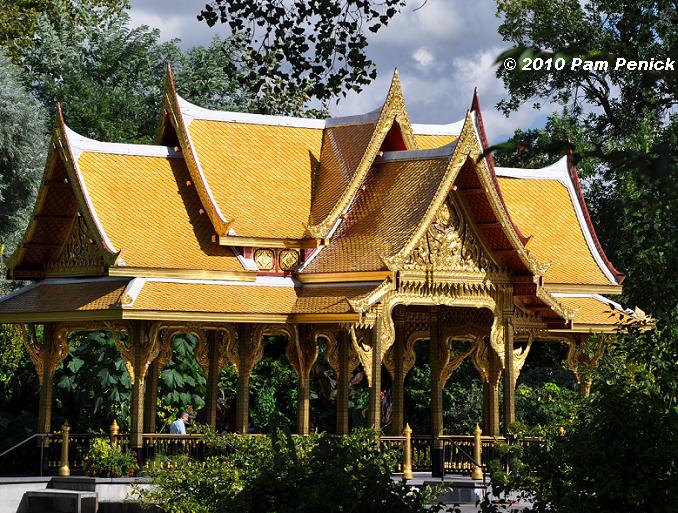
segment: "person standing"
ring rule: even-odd
[[[188,412],[182,411],[176,420],[170,424],[170,431],[169,429],[170,434],[177,434],[186,435],[186,430],[185,424],[189,418]]]

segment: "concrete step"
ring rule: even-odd
[[[47,512],[56,513],[97,513],[97,496],[96,492],[86,491],[51,489],[47,488],[42,490],[29,491],[24,494],[26,509],[26,513],[43,513]]]

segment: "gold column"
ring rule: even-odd
[[[498,436],[500,432],[499,387],[499,382],[501,374],[501,363],[498,356],[494,351],[490,349],[490,373],[491,379],[488,385],[488,433],[493,436]]]
[[[235,326],[231,325],[219,325],[211,328],[192,327],[191,332],[198,339],[195,353],[197,361],[202,368],[206,378],[206,422],[212,429],[216,429],[216,419],[218,395],[218,385],[221,373],[229,358],[229,351],[234,351],[233,357],[233,362],[237,369],[238,358]]]
[[[263,355],[262,332],[256,325],[250,324],[242,323],[237,325],[237,344],[229,344],[228,356],[230,361],[235,365],[238,374],[237,389],[236,420],[236,432],[246,434],[249,429],[249,381],[252,369],[257,362],[259,362]]]
[[[348,402],[349,396],[348,391],[350,379],[353,371],[360,363],[359,357],[354,348],[350,333],[346,330],[324,330],[316,332],[316,336],[323,336],[327,341],[328,346],[327,348],[326,359],[328,363],[335,372],[337,387],[336,401],[337,415],[336,434],[344,435],[349,433],[349,425]]]
[[[514,423],[516,419],[515,406],[515,389],[517,378],[515,365],[514,340],[514,334],[513,323],[511,317],[505,316],[502,323],[504,346],[504,364],[503,381],[504,387],[503,391],[504,407],[504,429],[506,430],[510,424]]]
[[[286,355],[290,363],[295,370],[298,379],[297,433],[302,435],[310,433],[310,372],[316,360],[318,352],[317,345],[310,326],[302,326],[297,327],[292,327],[286,330],[288,334],[288,343],[286,351]]]
[[[206,378],[206,409],[207,415],[206,422],[212,429],[216,429],[217,406],[218,394],[218,384],[223,365],[220,365],[220,346],[218,338],[223,335],[214,330],[208,330],[206,334],[209,358],[208,363],[208,369]]]
[[[337,434],[344,435],[349,434],[349,420],[348,403],[349,395],[348,390],[351,373],[353,369],[349,368],[349,352],[351,348],[350,336],[347,332],[342,330],[337,335],[337,339],[339,355],[339,368],[337,374],[337,394],[336,398],[337,416],[337,425],[336,430]]]
[[[438,307],[433,306],[430,311],[429,331],[430,349],[431,374],[430,383],[431,405],[431,428],[432,444],[431,448],[432,474],[433,477],[442,477],[443,473],[443,443],[440,437],[443,433],[443,412],[442,395],[441,372],[442,362],[441,345],[445,342],[441,340],[439,326]]]
[[[130,414],[131,418],[129,445],[137,454],[139,461],[143,460],[142,455],[144,424],[144,400],[145,382],[149,366],[153,360],[157,358],[160,351],[159,324],[154,322],[142,321],[132,321],[124,326],[108,323],[106,327],[110,330],[114,341],[126,365],[132,385]],[[120,337],[121,330],[126,330],[128,335],[127,339],[124,344]]]
[[[491,436],[498,436],[500,433],[499,398],[498,388],[502,373],[502,366],[500,358],[489,342],[486,338],[479,341],[473,356],[473,362],[483,381],[483,431]]]
[[[67,330],[53,323],[45,323],[43,331],[43,340],[39,342],[35,325],[19,326],[23,344],[36,369],[40,384],[38,422],[38,432],[45,433],[51,432],[51,416],[53,397],[53,378],[56,369],[68,354]]]
[[[369,400],[368,419],[368,426],[372,428],[377,432],[381,432],[381,368],[382,360],[381,345],[382,317],[381,312],[382,308],[380,305],[375,307],[376,313],[376,317],[374,327],[371,334],[371,353],[372,357],[371,362],[371,383]]]
[[[406,346],[405,318],[404,313],[400,312],[395,319],[395,342],[391,349],[393,356],[391,372],[393,385],[392,390],[392,413],[391,434],[397,436],[402,433],[404,422],[404,384],[406,373],[404,362],[405,344]]]
[[[154,433],[156,430],[156,418],[159,375],[161,371],[157,357],[149,367],[146,380],[145,391],[145,409],[146,413],[144,417],[144,433]]]

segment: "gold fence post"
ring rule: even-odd
[[[70,476],[70,471],[68,459],[69,439],[70,427],[66,419],[62,427],[62,437],[61,460],[61,465],[58,471],[58,476]]]
[[[110,432],[111,444],[115,446],[116,445],[118,444],[119,428],[119,426],[115,418],[110,426]]]
[[[477,424],[474,430],[474,460],[472,473],[471,478],[475,480],[483,480],[483,473],[482,469],[480,465],[482,456],[482,442],[481,437],[482,431],[478,424]]]
[[[411,440],[412,428],[407,423],[403,431],[403,434],[405,438],[404,443],[404,451],[403,474],[403,480],[409,480],[413,479],[412,469],[411,446]]]

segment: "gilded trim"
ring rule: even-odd
[[[168,269],[116,266],[108,267],[108,275],[119,277],[149,278],[189,279],[192,280],[216,280],[235,281],[252,282],[256,281],[257,275],[255,272],[237,271],[218,271],[183,269]]]
[[[294,277],[301,283],[337,283],[382,281],[389,278],[393,279],[395,274],[391,271],[373,271],[369,272],[354,272],[318,273],[298,274]]]
[[[317,248],[323,244],[322,239],[271,239],[251,237],[243,237],[227,235],[221,235],[217,237],[219,245],[232,247],[273,248],[279,249],[284,248],[300,249],[303,248]]]
[[[324,238],[328,237],[342,215],[351,204],[373,164],[389,131],[395,122],[399,124],[406,149],[411,150],[417,148],[416,140],[406,108],[398,73],[396,69],[393,76],[389,90],[369,143],[356,169],[350,182],[342,195],[326,218],[318,224],[308,226],[308,231],[311,236],[317,238]]]
[[[622,293],[623,289],[622,285],[601,285],[579,284],[546,283],[545,283],[543,287],[548,293],[571,293],[594,294],[599,294],[603,295],[607,294],[614,295],[618,295]]]

